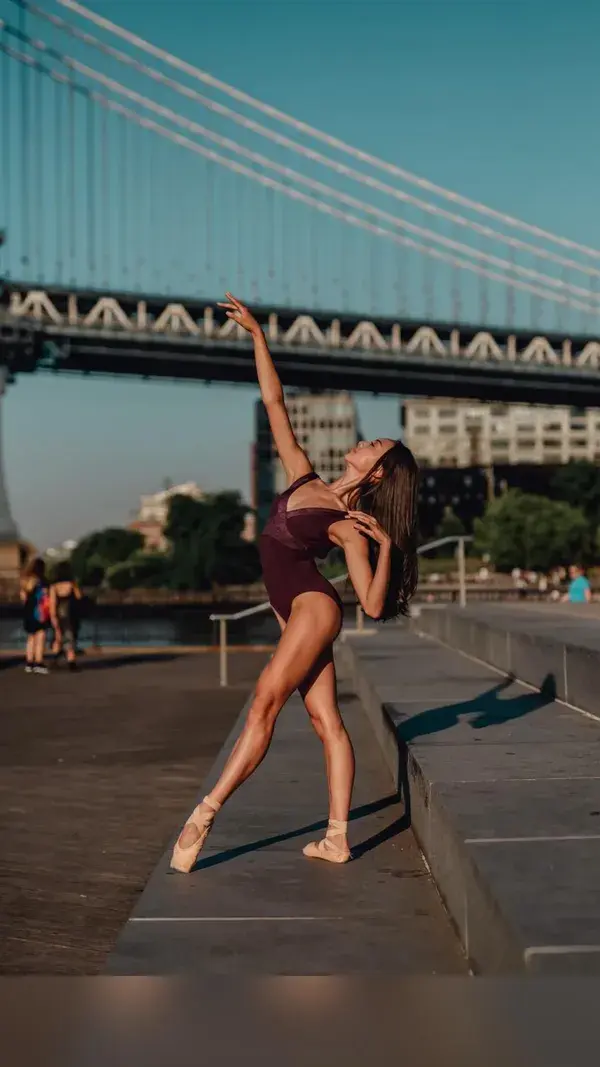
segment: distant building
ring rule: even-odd
[[[526,465],[561,465],[573,460],[600,461],[600,409],[576,409],[565,406],[549,406],[489,403],[448,399],[410,399],[403,402],[403,420],[404,439],[422,467],[450,467]]]
[[[474,520],[483,515],[488,497],[489,485],[484,467],[422,467],[421,472],[419,494],[419,531],[423,541],[434,539],[447,507],[462,521],[466,533],[472,533]],[[528,464],[494,466],[494,478],[496,494],[514,488],[529,493],[552,496],[551,483],[558,466]]]
[[[341,476],[345,468],[344,456],[357,442],[359,436],[356,406],[350,394],[342,392],[325,394],[293,393],[285,397],[291,423],[299,443],[309,456],[317,473],[327,483]],[[274,497],[287,487],[285,473],[275,450],[264,405],[258,400],[255,407],[255,439],[252,468],[253,499],[258,531],[265,526]]]
[[[144,545],[146,549],[157,551],[164,551],[168,545],[163,533],[167,522],[171,500],[177,495],[188,496],[195,500],[202,500],[205,494],[195,482],[187,482],[182,484],[166,488],[154,494],[145,495],[140,498],[140,506],[137,517],[129,525],[130,530],[138,532],[144,537]]]

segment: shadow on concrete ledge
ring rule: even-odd
[[[465,720],[474,729],[483,729],[487,727],[506,723],[520,718],[553,702],[556,698],[556,682],[553,674],[548,674],[545,679],[539,692],[533,692],[506,699],[499,699],[501,693],[514,682],[514,678],[509,676],[495,686],[470,700],[429,709],[419,713],[396,725],[396,734],[400,744],[406,744],[418,738],[440,733],[458,725],[461,720]],[[392,705],[383,705],[390,720],[394,721]]]

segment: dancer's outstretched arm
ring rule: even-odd
[[[276,448],[290,483],[313,469],[312,464],[296,439],[286,408],[281,382],[270,353],[262,328],[247,307],[228,292],[227,301],[218,305],[226,309],[227,316],[235,321],[250,333],[253,339],[258,381],[262,398],[268,417]]]

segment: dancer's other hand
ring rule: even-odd
[[[380,525],[375,517],[363,511],[348,511],[347,516],[354,521],[355,528],[378,543],[383,546],[387,546],[391,545],[391,538]]]
[[[243,304],[229,292],[226,292],[227,302],[219,302],[218,306],[225,309],[227,317],[232,319],[250,333],[253,334],[261,332],[261,328],[256,319],[245,305]]]

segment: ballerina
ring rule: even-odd
[[[364,612],[376,620],[406,614],[417,583],[416,530],[418,467],[410,450],[401,442],[386,438],[360,442],[346,454],[346,472],[329,486],[320,479],[296,439],[286,409],[282,386],[259,323],[240,301],[227,292],[227,302],[221,304],[229,317],[252,334],[259,386],[276,447],[288,479],[288,488],[276,499],[259,543],[265,585],[282,633],[274,655],[260,675],[245,724],[216,785],[190,815],[172,852],[171,867],[185,874],[191,871],[212,827],[216,813],[237,788],[256,770],[269,749],[277,716],[290,695],[298,688],[313,726],[324,746],[329,794],[329,821],[325,837],[304,847],[304,855],[342,864],[352,858],[346,833],[355,769],[353,749],[338,707],[332,646],[342,627],[343,605],[336,591],[318,570],[315,560],[323,557],[336,545],[344,551],[350,578]]]

